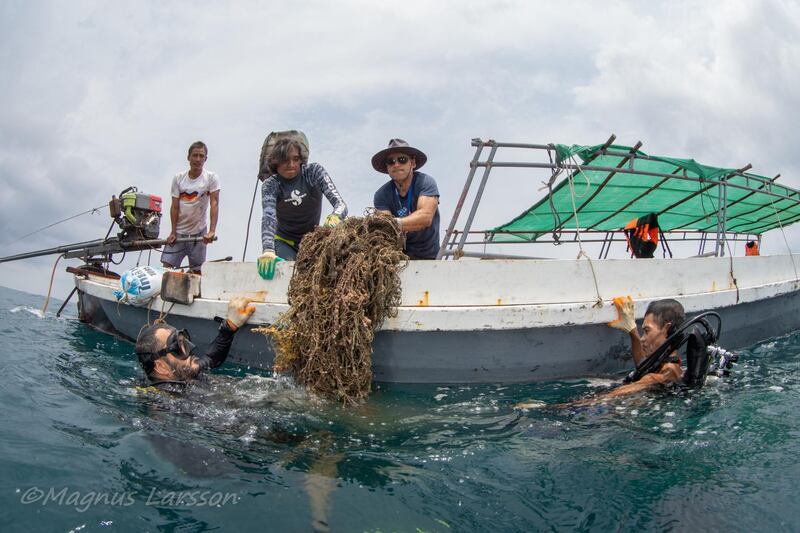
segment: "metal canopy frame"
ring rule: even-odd
[[[775,199],[772,203],[773,210],[755,221],[761,221],[777,215],[782,226],[800,221],[800,215],[795,215],[782,222],[780,214],[800,204],[800,192],[783,185],[789,196],[771,190],[780,173],[771,179],[745,173],[752,168],[750,164],[710,179],[689,176],[685,169],[679,168],[670,174],[636,169],[637,160],[663,161],[640,152],[643,143],[639,140],[629,151],[620,151],[612,147],[617,136],[613,135],[582,165],[557,160],[555,144],[539,144],[500,142],[493,140],[472,139],[471,144],[475,150],[464,186],[443,239],[437,259],[447,258],[476,257],[492,258],[531,257],[466,251],[464,246],[483,245],[560,243],[566,241],[540,238],[552,232],[571,234],[575,243],[580,232],[582,242],[602,242],[600,257],[607,257],[615,235],[622,231],[597,230],[598,225],[616,216],[641,199],[671,180],[683,180],[702,183],[703,187],[658,212],[658,216],[699,195],[705,194],[717,186],[716,208],[704,215],[663,233],[671,240],[700,242],[698,255],[725,256],[725,242],[757,240],[760,245],[761,237],[757,230],[774,224],[768,221],[755,228],[756,233],[743,233],[736,231],[743,223],[728,227],[727,208],[743,201],[755,194],[766,194]],[[558,176],[565,171],[570,172],[569,178],[582,171],[604,172],[608,174],[588,198],[551,230],[544,232],[502,232],[506,234],[537,235],[533,241],[498,242],[489,240],[493,233],[471,229],[491,172],[496,168],[516,168],[549,169],[551,173],[548,196],[552,194],[552,186]],[[564,225],[589,204],[616,174],[634,174],[664,178],[629,201],[618,210],[585,228],[565,229]],[[550,162],[495,161],[499,149],[515,149],[545,151]],[[470,194],[475,176],[481,167],[483,172],[463,228],[457,229],[458,220]],[[622,158],[616,167],[595,166],[591,163],[600,155],[618,156]],[[696,223],[712,213],[718,220],[700,231],[683,229]],[[728,204],[728,187],[749,192]],[[706,253],[705,248],[709,235],[714,235],[714,251]],[[730,183],[729,178],[740,175],[746,183]],[[751,214],[766,208],[761,206],[743,214]],[[775,207],[775,202],[789,202],[788,206]],[[490,150],[485,160],[481,160],[485,147]]]

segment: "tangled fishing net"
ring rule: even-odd
[[[297,382],[326,397],[347,404],[354,404],[366,397],[370,391],[372,374],[371,359],[374,334],[386,317],[395,315],[401,299],[399,273],[407,264],[407,258],[402,252],[403,236],[392,217],[377,213],[359,217],[347,218],[334,228],[318,228],[303,238],[288,292],[289,309],[271,327],[255,329],[270,336],[275,353],[275,368],[292,372]]]

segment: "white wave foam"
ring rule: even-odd
[[[619,380],[608,379],[602,378],[591,378],[586,380],[585,381],[585,386],[592,388],[608,388],[619,384]]]
[[[19,306],[11,309],[10,312],[15,314],[21,311],[27,312],[39,318],[44,318],[45,316],[40,309],[34,308],[27,306]]]
[[[517,403],[514,408],[526,410],[531,409],[539,409],[544,408],[547,406],[546,402],[541,401],[537,400],[527,400],[529,401]]]

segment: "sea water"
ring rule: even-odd
[[[797,531],[800,526],[800,424],[800,332],[744,348],[732,375],[700,389],[642,394],[600,406],[556,409],[546,406],[600,392],[617,382],[609,380],[556,381],[526,385],[378,385],[365,405],[349,409],[317,400],[287,380],[227,364],[181,397],[147,390],[132,345],[81,325],[73,309],[56,319],[53,302],[45,315],[39,311],[43,298],[0,288],[0,385],[2,452],[0,459],[0,531],[6,531],[432,531]],[[540,401],[544,408],[520,410],[517,402]]]

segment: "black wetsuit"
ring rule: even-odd
[[[209,346],[205,355],[198,355],[194,354],[199,364],[200,368],[195,379],[189,381],[173,380],[167,380],[151,381],[150,385],[166,392],[181,393],[204,372],[210,369],[216,368],[223,364],[228,357],[236,330],[232,330],[228,325],[227,321],[223,321],[219,328],[218,334]]]

